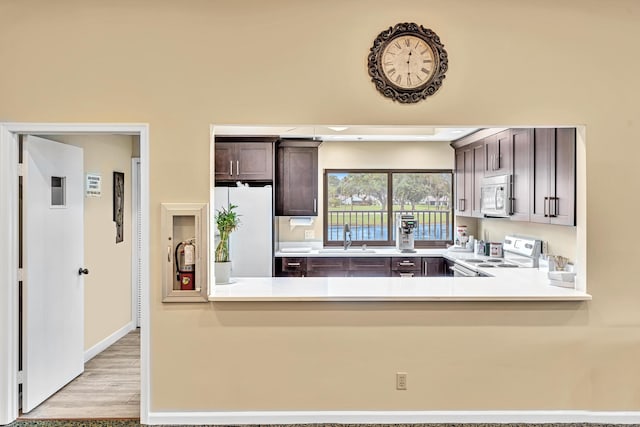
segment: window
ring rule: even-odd
[[[451,170],[419,170],[415,171],[385,170],[324,170],[324,245],[339,245],[343,243],[344,225],[349,224],[352,240],[356,244],[395,245],[395,222],[398,214],[413,214],[418,222],[413,236],[416,246],[443,246],[447,243],[451,243],[453,230],[452,191],[453,175]]]

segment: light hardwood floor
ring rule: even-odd
[[[140,338],[139,329],[130,333],[85,364],[85,372],[29,413],[21,415],[20,419],[61,419],[84,418],[138,418],[140,409]]]

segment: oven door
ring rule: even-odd
[[[450,271],[452,272],[454,277],[478,277],[479,273],[475,271],[460,265],[460,264],[455,263],[455,264],[449,267]]]

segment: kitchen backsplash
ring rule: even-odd
[[[539,239],[546,243],[547,250],[546,254],[561,255],[567,257],[574,263],[576,259],[576,227],[531,223],[525,222],[511,221],[508,219],[486,219],[482,220],[478,220],[476,237],[483,238],[486,233],[490,241],[502,241],[507,234],[523,235]]]
[[[533,237],[541,240],[546,243],[547,254],[567,256],[571,261],[575,263],[576,253],[576,227],[570,227],[512,221],[508,219],[481,219],[462,217],[456,217],[457,225],[467,225],[469,235],[473,235],[476,239],[480,238],[484,239],[485,233],[490,241],[503,241],[506,234],[513,234]],[[309,245],[322,241],[322,223],[316,219],[311,226],[297,226],[292,229],[289,221],[290,217],[277,217],[276,222],[276,232],[277,240],[281,242],[297,242]],[[308,235],[310,230],[313,236]]]

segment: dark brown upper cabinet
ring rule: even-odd
[[[485,146],[482,141],[456,150],[455,155],[455,214],[459,216],[466,216],[481,217],[480,208],[480,198],[481,194],[480,189],[481,180],[484,175],[484,168]]]
[[[217,136],[215,142],[215,179],[216,183],[243,181],[273,182],[273,147],[276,137],[251,137]]]
[[[485,138],[485,176],[493,176],[506,174],[510,174],[512,169],[512,148],[511,131],[508,129]]]
[[[472,144],[471,148],[473,152],[473,175],[471,216],[474,217],[483,217],[481,210],[481,189],[482,179],[484,176],[484,170],[485,146],[483,143]]]
[[[575,226],[576,157],[576,133],[575,128],[541,128],[534,131],[533,150],[532,180],[530,192],[531,196],[531,221],[534,222]]]
[[[276,216],[318,216],[318,146],[321,142],[306,140],[282,140],[277,143],[276,157],[275,210]]]
[[[480,217],[480,190],[483,177],[509,173],[512,177],[511,212],[510,219],[516,221],[525,221],[561,225],[575,225],[576,159],[576,128],[531,128],[519,129],[486,129],[458,140],[451,144],[455,149],[455,209],[456,215]]]
[[[511,212],[512,210],[511,220],[520,221],[530,221],[530,191],[531,169],[533,129],[529,128],[527,129],[510,129],[510,135],[512,150],[511,160],[512,164],[512,177]]]
[[[473,200],[473,182],[474,172],[473,168],[474,162],[473,150],[469,147],[456,150],[455,155],[455,214],[459,216],[471,216]]]

